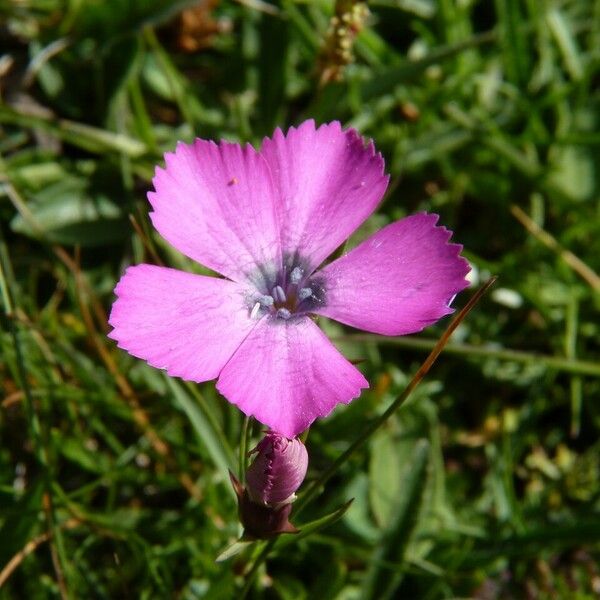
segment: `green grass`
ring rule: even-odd
[[[0,598],[237,598],[337,598],[596,598],[600,588],[600,147],[600,2],[596,0],[370,1],[371,14],[353,43],[354,63],[334,66],[328,29],[334,2],[219,2],[204,14],[200,48],[184,52],[176,15],[193,2],[24,0],[0,6],[0,293],[3,308],[0,324]],[[463,322],[425,380],[396,412],[333,472],[331,466],[398,397],[448,323],[444,321],[420,335],[390,340],[322,322],[348,358],[359,360],[372,389],[312,428],[307,443],[311,461],[300,512],[293,521],[303,532],[272,544],[250,543],[227,561],[214,561],[241,533],[227,468],[237,472],[246,429],[242,415],[217,394],[212,383],[197,386],[173,379],[118,350],[106,336],[112,289],[126,265],[146,261],[192,270],[197,267],[169,247],[151,228],[145,193],[164,152],[196,136],[258,142],[278,125],[284,127],[312,117],[321,122],[336,119],[372,138],[384,155],[392,183],[381,210],[365,226],[365,232],[420,209],[439,213],[473,265],[473,288],[457,297],[459,309],[492,274],[499,280]],[[249,422],[249,445],[260,437],[261,425]],[[330,82],[323,73],[335,66],[342,79]]]

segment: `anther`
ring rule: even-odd
[[[250,318],[252,319],[256,318],[259,312],[261,306],[260,302],[256,302],[250,314]]]
[[[272,296],[266,295],[260,295],[257,300],[262,306],[267,307],[273,306],[274,302],[274,300]]]
[[[277,311],[276,316],[285,320],[289,319],[291,317],[291,313],[288,309],[284,308],[279,308]]]
[[[272,295],[275,301],[281,303],[285,303],[287,300],[286,294],[281,286],[278,285],[274,287],[272,291]]]
[[[298,297],[300,301],[302,301],[306,299],[311,297],[313,294],[313,290],[310,288],[301,288],[298,293]]]
[[[303,270],[299,267],[295,267],[291,272],[290,276],[290,280],[292,284],[297,284],[299,283],[301,279],[303,274]]]

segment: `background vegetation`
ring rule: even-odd
[[[6,0],[0,4],[0,282],[2,300],[0,382],[0,598],[234,598],[244,591],[255,598],[596,598],[600,593],[599,437],[600,423],[600,214],[599,209],[600,1],[592,0],[372,0],[367,8],[354,2],[111,0]],[[244,419],[208,385],[195,386],[173,379],[120,351],[105,337],[114,284],[127,264],[147,261],[193,270],[199,268],[173,250],[150,228],[145,193],[162,153],[195,136],[252,141],[311,116],[320,122],[337,119],[374,139],[393,178],[384,205],[361,234],[418,210],[435,211],[465,247],[475,288],[494,273],[500,280],[459,329],[425,382],[410,399],[335,475],[295,521],[299,527],[332,514],[311,535],[280,538],[262,565],[255,562],[264,545],[253,544],[226,562],[214,560],[240,533],[226,468],[235,469]],[[323,323],[348,357],[358,359],[373,387],[358,400],[312,428],[307,441],[311,459],[308,481],[315,479],[400,392],[446,324],[412,337],[385,339]],[[260,427],[251,423],[251,441],[260,437]],[[455,302],[463,306],[472,291],[466,291]],[[257,564],[252,584],[245,575]]]

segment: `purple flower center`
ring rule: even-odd
[[[305,277],[305,268],[296,265],[289,268],[284,267],[282,271],[269,281],[264,280],[263,284],[256,294],[251,294],[248,303],[251,318],[260,318],[265,315],[270,315],[279,319],[287,320],[295,316],[304,315],[323,305],[324,295],[323,287],[317,278]]]

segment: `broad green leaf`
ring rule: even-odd
[[[165,375],[165,377],[168,387],[171,391],[176,404],[188,417],[196,433],[200,446],[205,449],[217,468],[224,476],[229,470],[235,470],[235,461],[233,457],[223,445],[223,435],[216,430],[215,426],[200,407],[197,402],[188,392],[179,381]],[[233,493],[233,489],[229,486],[227,481],[226,486]]]
[[[77,438],[69,438],[65,436],[59,436],[56,433],[54,442],[55,446],[66,459],[78,465],[85,471],[101,475],[109,471],[111,467],[111,462],[106,454],[100,451],[89,450]]]
[[[325,516],[304,524],[300,524],[294,523],[299,530],[298,534],[283,535],[278,539],[277,548],[283,548],[291,544],[295,543],[308,536],[329,526],[342,518],[353,502],[353,499],[350,499],[331,513]],[[293,523],[293,511],[292,511],[291,519]]]
[[[382,600],[392,597],[403,576],[402,568],[404,556],[412,532],[417,524],[421,506],[427,482],[427,469],[429,457],[429,443],[423,438],[414,447],[411,461],[402,466],[400,482],[400,489],[395,510],[387,524],[379,543],[375,548],[365,580],[362,596],[365,600]]]
[[[226,547],[216,558],[216,562],[224,562],[236,556],[254,543],[253,541],[247,541],[237,540],[232,544]]]
[[[41,237],[52,242],[85,246],[95,246],[110,243],[125,238],[130,228],[126,218],[113,200],[100,191],[92,188],[83,178],[67,177],[33,194],[27,205],[32,219],[27,218],[20,214],[16,215],[11,222],[12,229],[16,232],[36,238]]]

